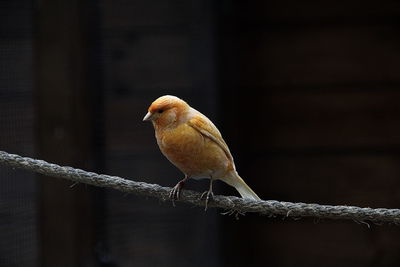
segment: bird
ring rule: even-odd
[[[169,95],[165,95],[158,98],[149,106],[147,114],[144,116],[143,121],[151,121],[154,127],[157,143],[163,155],[184,174],[184,178],[177,183],[172,189],[169,196],[173,201],[179,199],[183,186],[188,179],[210,179],[209,189],[201,195],[201,200],[206,195],[205,209],[209,201],[213,197],[213,181],[220,180],[235,188],[243,198],[255,200],[261,200],[253,190],[245,183],[236,170],[234,160],[230,151],[220,132],[210,119],[203,114],[192,107],[185,101],[175,96]]]

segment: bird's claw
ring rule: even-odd
[[[213,199],[214,195],[214,193],[211,190],[203,192],[201,196],[200,195],[200,199],[201,201],[204,197],[205,196],[206,196],[205,205],[205,211],[207,210],[209,201],[211,200],[209,199]]]
[[[181,187],[177,185],[174,187],[173,187],[169,194],[169,198],[173,200],[178,200],[180,196]]]
[[[181,193],[181,189],[183,188],[184,182],[182,181],[180,181],[173,187],[169,194],[169,197],[172,201],[174,207],[175,205],[174,201],[177,200],[179,200]]]

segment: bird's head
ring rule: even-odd
[[[153,102],[148,109],[148,112],[143,119],[143,121],[151,121],[155,127],[166,127],[175,123],[178,122],[178,123],[184,119],[190,107],[186,102],[179,98],[174,96],[168,95],[160,97]]]

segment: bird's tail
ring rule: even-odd
[[[224,179],[223,181],[236,188],[235,189],[238,191],[242,198],[244,198],[256,200],[261,200],[257,195],[244,181],[238,174],[236,171],[234,171],[229,179]]]

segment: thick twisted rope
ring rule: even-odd
[[[281,216],[297,218],[304,217],[311,217],[321,219],[346,219],[364,223],[370,222],[377,223],[385,223],[400,224],[400,209],[372,208],[362,208],[354,206],[337,206],[301,203],[282,202],[273,200],[263,201],[257,201],[230,196],[226,196],[216,195],[207,207],[218,207],[236,213],[255,212],[263,215],[272,216],[281,215]],[[109,188],[141,196],[148,196],[157,198],[164,201],[169,199],[169,195],[171,188],[158,185],[132,181],[120,177],[94,173],[66,166],[61,166],[43,161],[4,152],[0,150],[0,163],[16,168],[30,171],[53,177],[57,177],[70,180],[76,183],[83,183],[101,187]],[[205,206],[205,201],[200,199],[201,193],[183,189],[179,201],[200,206]]]

